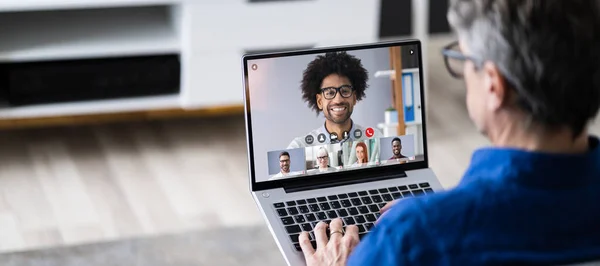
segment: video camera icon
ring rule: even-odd
[[[331,142],[336,141],[338,140],[338,135],[335,133],[331,133],[330,135],[330,139],[333,141]]]

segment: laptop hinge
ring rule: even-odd
[[[316,182],[309,184],[292,185],[284,187],[285,193],[290,193],[306,191],[333,187],[340,186],[350,185],[368,182],[385,180],[390,179],[407,177],[407,173],[403,171],[401,172],[397,172],[393,174],[387,175],[364,178],[358,179],[354,178],[345,180],[338,180],[330,182]]]

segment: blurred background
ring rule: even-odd
[[[454,40],[446,20],[447,0],[405,0],[18,0],[2,0],[0,4],[0,239],[0,265],[284,265],[283,260],[250,195],[243,110],[241,74],[241,54],[411,38],[423,41],[423,51],[430,164],[446,188],[454,187],[468,164],[472,150],[488,144],[475,130],[468,117],[464,103],[463,81],[452,79],[446,71],[440,52],[441,47]]]

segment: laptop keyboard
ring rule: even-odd
[[[298,238],[300,233],[304,231],[310,232],[310,239],[312,244],[316,249],[316,242],[313,230],[319,221],[324,221],[328,223],[333,219],[338,218],[342,218],[344,226],[351,225],[357,225],[359,232],[359,238],[363,238],[371,229],[376,221],[380,216],[380,209],[385,206],[388,202],[398,199],[434,193],[427,182],[402,186],[392,187],[363,191],[333,195],[322,197],[302,199],[275,203],[273,205],[294,246],[297,251],[301,251]]]

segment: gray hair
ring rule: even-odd
[[[448,16],[448,21],[459,37],[472,50],[470,55],[483,61],[492,61],[498,68],[508,85],[515,91],[517,106],[528,115],[530,120],[546,128],[568,126],[573,132],[574,136],[578,136],[590,120],[596,116],[600,107],[600,54],[597,47],[600,47],[600,0],[451,0]]]

